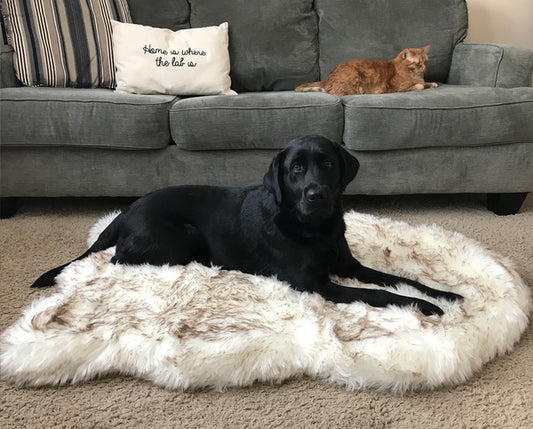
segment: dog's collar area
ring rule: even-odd
[[[344,223],[342,219],[342,208],[335,207],[328,219],[319,219],[316,223],[304,222],[298,219],[297,208],[289,208],[282,205],[278,214],[275,218],[275,222],[282,233],[287,236],[294,239],[302,239],[307,240],[324,239],[324,237],[331,236],[332,232],[340,228],[341,234],[344,230]]]

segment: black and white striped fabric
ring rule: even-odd
[[[25,86],[75,87],[115,87],[115,71],[113,57],[111,20],[131,22],[129,8],[126,0],[2,0],[2,12],[6,26],[8,42],[14,49],[14,66],[17,77]]]

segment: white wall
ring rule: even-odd
[[[467,0],[469,15],[469,32],[466,41],[477,42],[485,42],[515,45],[533,49],[533,0]]]

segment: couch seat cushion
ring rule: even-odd
[[[345,120],[344,141],[349,148],[356,150],[384,150],[429,147],[479,146],[492,144],[533,142],[533,88],[516,88],[512,89],[443,85],[438,88],[419,91],[377,95],[359,95],[342,97],[345,108]]]
[[[173,139],[180,148],[190,150],[249,149],[281,149],[292,139],[299,136],[313,134],[321,134],[333,140],[340,141],[342,137],[343,119],[342,101],[338,98],[324,93],[297,93],[289,91],[281,92],[245,93],[234,96],[222,96],[200,97],[181,99],[175,103],[170,110],[170,126]]]
[[[168,108],[177,97],[162,95],[148,95],[120,94],[108,89],[40,88],[23,87],[0,89],[0,99],[2,106],[0,117],[1,133],[1,144],[8,146],[66,146],[126,149],[151,149],[162,148],[170,144],[170,136],[168,120]]]

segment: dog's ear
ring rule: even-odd
[[[267,172],[264,176],[263,181],[263,185],[269,192],[273,194],[277,203],[281,203],[282,197],[282,184],[280,183],[282,179],[282,170],[284,155],[284,151],[282,151],[273,159]]]
[[[339,156],[340,162],[342,167],[341,176],[341,185],[343,190],[345,190],[348,184],[354,179],[357,174],[360,165],[358,160],[339,144],[336,144],[337,149]]]

